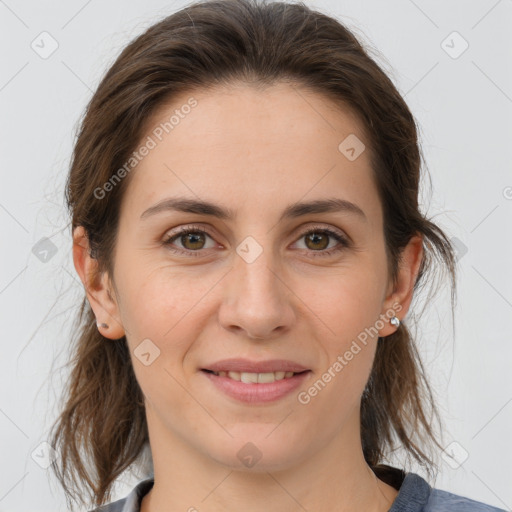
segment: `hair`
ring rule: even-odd
[[[128,159],[144,135],[148,119],[180,93],[239,83],[264,88],[282,81],[313,91],[356,113],[364,128],[372,171],[382,205],[389,276],[396,282],[402,251],[414,235],[422,235],[424,254],[414,287],[415,294],[432,273],[439,277],[439,270],[447,270],[451,279],[451,303],[453,315],[456,260],[451,243],[440,228],[419,211],[418,198],[422,156],[415,119],[391,80],[347,27],[337,20],[303,4],[249,0],[216,0],[193,3],[152,25],[127,45],[101,80],[82,117],[73,152],[64,195],[71,218],[71,230],[83,225],[99,272],[113,275],[113,259],[121,203],[130,175],[123,179],[99,200],[97,192]],[[84,489],[98,506],[109,500],[116,478],[129,468],[136,467],[149,444],[143,395],[134,373],[125,336],[117,340],[107,340],[98,331],[92,310],[85,295],[75,322],[70,371],[63,408],[52,427],[51,443],[59,455],[52,468],[65,492],[70,509],[73,501],[84,503]],[[400,328],[379,342],[367,386],[361,398],[361,438],[365,461],[378,474],[385,474],[385,458],[398,446],[430,474],[435,466],[431,453],[440,446],[432,421],[434,417],[441,424],[433,395],[407,322],[402,322]]]

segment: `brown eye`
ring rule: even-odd
[[[205,242],[205,234],[197,232],[191,232],[184,235],[180,235],[179,238],[182,244],[185,249],[194,250],[202,249]]]
[[[216,244],[209,245],[211,246],[206,248],[207,238],[212,238],[206,231],[198,227],[188,227],[186,226],[179,229],[178,233],[172,234],[163,241],[163,244],[170,250],[175,253],[196,256],[201,255],[203,249],[207,249],[212,247]]]
[[[302,234],[299,240],[303,240],[307,250],[313,257],[330,256],[343,250],[350,247],[349,241],[339,233],[327,228],[313,228]],[[338,243],[328,249],[331,240],[332,240]]]
[[[305,235],[306,243],[309,249],[316,250],[322,250],[326,248],[329,244],[329,237],[327,234],[320,232],[312,232]]]
[[[200,256],[204,255],[206,250],[215,246],[215,242],[206,230],[196,226],[184,226],[174,233],[167,237],[162,243],[170,250],[178,255],[191,256]],[[313,228],[302,234],[299,240],[305,240],[305,249],[312,257],[323,256],[331,256],[351,246],[350,242],[338,232],[325,228]],[[214,243],[207,248],[207,237]],[[332,241],[337,242],[333,246],[329,247]]]

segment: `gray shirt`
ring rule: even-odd
[[[406,473],[401,484],[398,488],[399,492],[388,512],[506,512],[505,510],[493,507],[480,502],[431,487],[426,480],[414,473]],[[141,481],[135,486],[127,497],[95,509],[89,512],[140,512],[141,500],[153,486],[154,481],[152,477]]]

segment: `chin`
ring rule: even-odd
[[[276,432],[280,427],[273,432],[277,425],[270,426],[266,424],[255,429],[247,428],[241,429],[223,444],[218,444],[208,452],[216,462],[225,466],[231,470],[249,472],[261,472],[286,470],[299,463],[305,454],[297,447],[304,447],[304,440],[295,440],[283,429],[280,435]]]

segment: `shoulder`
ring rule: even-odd
[[[497,508],[469,498],[458,495],[439,489],[433,489],[431,493],[424,512],[438,511],[469,512],[504,512],[504,509]]]
[[[102,506],[88,512],[140,512],[140,507],[142,499],[150,490],[153,486],[154,482],[153,476],[139,482],[126,497],[111,503]]]
[[[432,488],[426,480],[420,476],[414,473],[406,473],[402,483],[400,486],[399,492],[389,512],[506,512],[505,509],[497,508],[469,498],[451,493],[437,488]]]
[[[431,487],[425,479],[414,473],[406,473],[399,488],[399,492],[389,512],[506,512],[505,509],[497,508],[469,498]],[[127,497],[95,509],[88,512],[140,512],[140,505],[143,498],[153,486],[154,480],[152,477],[139,482]]]

